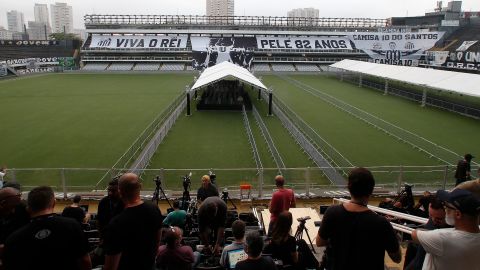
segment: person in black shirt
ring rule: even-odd
[[[29,223],[30,217],[27,211],[26,206],[21,199],[21,194],[19,190],[11,187],[5,187],[0,190],[0,249],[5,242],[8,236],[25,225]]]
[[[91,269],[91,262],[88,253],[88,242],[79,224],[75,221],[71,219],[58,216],[53,213],[55,202],[53,190],[49,187],[44,186],[35,188],[28,193],[28,207],[31,212],[32,221],[29,224],[18,230],[8,237],[5,246],[4,258],[3,262],[6,269],[20,270],[35,269],[63,269]]]
[[[375,181],[371,172],[364,168],[356,168],[349,173],[348,180],[348,188],[351,195],[351,200],[347,203],[339,205],[330,206],[325,213],[316,240],[317,246],[324,246],[328,244],[330,248],[326,264],[329,269],[339,270],[340,269],[355,269],[384,270],[384,262],[385,252],[386,250],[392,260],[398,264],[401,260],[401,254],[399,244],[392,227],[388,221],[383,217],[376,214],[367,207],[369,198],[373,191]]]
[[[86,218],[87,216],[84,210],[80,207],[79,208],[79,204],[81,200],[81,196],[79,195],[75,195],[73,199],[73,203],[69,206],[65,207],[62,213],[63,218],[64,217],[71,218],[75,220],[80,224],[83,224],[87,222]]]
[[[203,175],[201,181],[202,179],[202,186],[198,189],[197,194],[197,198],[200,202],[205,200],[206,198],[215,196],[219,196],[219,193],[217,187],[211,183],[210,177],[207,175]]]
[[[474,157],[470,154],[466,154],[463,160],[461,160],[457,163],[457,167],[455,173],[456,182],[456,186],[463,182],[468,181],[466,180],[471,180],[471,174],[470,176],[471,170],[470,163],[471,161]]]
[[[156,205],[141,200],[140,196],[141,184],[137,175],[130,173],[126,173],[119,180],[119,190],[121,198],[125,205],[125,209],[111,220],[105,230],[104,247],[106,255],[105,260],[104,270],[128,269],[145,270],[152,270],[154,266],[156,254],[160,240],[161,234],[162,218],[160,211]]]
[[[290,235],[291,228],[293,221],[292,214],[287,211],[283,211],[278,217],[273,228],[271,238],[271,242],[265,247],[264,252],[266,254],[271,254],[273,258],[277,259],[282,261],[283,265],[289,265],[294,266],[298,261],[298,256],[295,238]]]
[[[118,179],[114,179],[109,182],[107,190],[108,191],[108,195],[100,200],[98,207],[97,216],[96,218],[98,223],[97,223],[100,234],[102,237],[103,230],[109,223],[112,218],[122,212],[124,208],[124,204],[120,198],[120,195],[118,189]]]
[[[217,236],[216,243],[214,249],[212,250],[214,254],[219,254],[220,250],[220,246],[222,242],[224,235],[225,226],[227,214],[227,206],[225,202],[219,197],[210,197],[205,199],[198,209],[198,215],[199,235],[202,242],[205,246],[204,249],[207,253],[211,250],[209,249],[210,243],[210,235],[212,231],[215,231]]]
[[[250,231],[246,236],[245,243],[245,247],[244,249],[248,256],[248,259],[238,262],[235,266],[235,270],[276,270],[275,262],[269,257],[262,257],[261,255],[263,247],[263,240],[257,231]]]

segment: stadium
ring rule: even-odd
[[[457,163],[467,153],[478,154],[480,126],[480,13],[460,12],[452,20],[453,12],[439,12],[423,16],[382,19],[358,18],[306,18],[250,16],[128,15],[85,15],[87,38],[81,42],[77,40],[0,40],[0,91],[2,123],[0,165],[6,168],[5,181],[21,184],[24,194],[38,185],[50,185],[64,206],[76,194],[81,194],[93,210],[106,193],[109,181],[127,172],[135,172],[142,180],[142,197],[146,200],[156,199],[165,213],[171,200],[184,199],[185,191],[195,193],[203,174],[212,176],[228,204],[253,212],[258,223],[250,224],[265,229],[261,213],[273,196],[275,175],[282,175],[304,207],[314,207],[319,218],[325,210],[319,206],[340,202],[349,196],[347,178],[352,168],[365,167],[372,171],[376,181],[372,206],[387,197],[400,198],[407,191],[417,199],[426,190],[450,189],[454,187]],[[423,224],[427,218],[407,215],[403,220]],[[472,178],[477,176],[478,160],[471,161]],[[396,232],[411,233],[411,229],[392,224]],[[316,235],[315,225],[307,223],[312,237]],[[377,209],[380,213],[397,216],[389,210]]]

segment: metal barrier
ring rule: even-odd
[[[461,155],[441,145],[435,143],[415,133],[400,127],[350,104],[332,96],[324,92],[320,89],[315,88],[309,85],[289,77],[281,77],[293,84],[316,97],[317,97],[339,109],[390,135],[403,142],[408,144],[429,156],[438,160],[445,164],[452,165],[450,161],[461,159]]]
[[[252,196],[258,198],[268,197],[274,191],[275,187],[273,179],[278,173],[278,168],[262,168],[259,173],[258,168],[186,168],[182,169],[166,168],[149,168],[142,171],[143,190],[147,193],[155,189],[155,184],[151,180],[157,175],[161,175],[163,188],[169,196],[182,196],[183,186],[181,177],[192,172],[192,187],[201,186],[201,176],[212,170],[217,174],[217,183],[221,189],[228,188],[232,197],[240,195],[240,185],[247,183],[252,186]],[[48,185],[53,187],[56,192],[66,194],[79,192],[86,193],[98,192],[104,194],[108,181],[96,182],[103,176],[115,176],[114,172],[124,172],[130,169],[125,168],[8,168],[4,181],[19,183],[24,191],[40,185]],[[432,191],[443,189],[453,188],[455,184],[454,172],[456,166],[376,166],[367,168],[373,173],[376,181],[375,195],[395,195],[406,183],[414,185],[414,191],[420,193],[426,190]],[[332,168],[303,168],[286,168],[282,170],[287,185],[295,190],[295,193],[302,197],[344,197],[349,195],[345,183],[341,185],[331,184],[323,172]],[[335,171],[349,171],[353,167],[335,167]],[[472,172],[475,172],[478,166],[472,166]],[[268,180],[264,184],[264,178]]]
[[[106,179],[108,175],[112,176],[120,172],[114,168],[127,168],[132,163],[134,159],[140,156],[140,151],[150,142],[154,135],[160,128],[161,125],[166,122],[170,117],[183,102],[185,102],[185,93],[182,93],[164,110],[159,114],[155,118],[142,132],[130,146],[115,163],[100,179],[95,185],[95,189]]]
[[[448,101],[433,97],[427,96],[425,102],[426,105],[442,109],[477,119],[480,119],[480,109],[471,107],[464,105]],[[396,87],[388,86],[388,94],[397,96],[416,102],[422,102],[422,94],[402,89]],[[362,79],[362,85],[381,92],[385,92],[385,84],[380,83]],[[357,75],[348,74],[345,76],[343,76],[343,80],[356,84],[360,83]],[[339,73],[334,72],[335,75],[339,75]]]
[[[323,172],[332,184],[338,185],[342,185],[346,182],[343,177],[330,163],[324,156],[301,131],[289,118],[282,110],[278,105],[282,106],[278,99],[275,103],[274,101],[272,108],[275,115],[279,118],[283,125],[295,140],[301,147],[309,156],[315,163],[318,167],[323,169]],[[265,102],[268,98],[266,93],[263,93]],[[309,193],[307,189],[307,194]]]
[[[282,158],[277,148],[276,147],[274,142],[262,118],[255,107],[253,105],[252,110],[253,114],[260,129],[262,136],[265,140],[267,144],[268,148],[268,149],[274,160],[274,161],[278,168],[280,175],[282,169],[286,168],[286,167]]]
[[[242,107],[243,122],[247,135],[247,137],[252,148],[253,156],[255,162],[258,170],[259,174],[263,168],[263,166],[261,160],[256,143],[250,125],[247,113],[246,112],[244,104]]]
[[[149,165],[151,159],[155,153],[159,145],[167,135],[169,131],[172,127],[178,118],[186,107],[187,101],[184,97],[184,95],[181,96],[183,100],[175,109],[168,118],[158,130],[155,134],[142,152],[130,168],[130,171],[139,175],[143,174],[143,170]]]

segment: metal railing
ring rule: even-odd
[[[272,106],[273,113],[278,117],[282,124],[287,130],[299,145],[304,151],[313,161],[319,168],[323,168],[323,173],[332,184],[338,185],[342,185],[346,182],[343,177],[331,164],[319,150],[305,135],[290,119],[287,115],[281,108],[281,102],[278,100],[275,101]],[[264,100],[267,101],[268,99],[267,93],[263,92]]]
[[[282,158],[277,148],[276,147],[274,142],[262,118],[255,107],[256,106],[252,106],[252,111],[258,126],[259,126],[262,136],[267,144],[268,148],[268,150],[270,153],[274,161],[278,168],[280,175],[282,170],[282,169],[287,168],[286,167]]]
[[[128,25],[137,26],[182,26],[180,25],[211,26],[219,25],[228,26],[241,26],[245,27],[249,26],[266,27],[291,27],[303,29],[303,27],[318,28],[376,28],[387,27],[388,19],[356,18],[317,18],[295,17],[251,16],[210,16],[188,15],[84,15],[85,26],[90,29],[96,26]]]
[[[243,121],[244,125],[247,135],[248,140],[252,149],[252,154],[258,170],[260,174],[260,172],[263,168],[263,167],[258,149],[252,132],[247,113],[245,109],[245,106],[243,104],[242,109]]]
[[[480,119],[480,109],[471,107],[461,104],[452,102],[429,96],[428,97],[428,93],[425,101],[427,106],[430,106],[445,110],[463,115],[477,119]],[[388,86],[388,94],[394,95],[400,97],[416,102],[422,102],[422,94],[392,86]],[[369,88],[383,92],[385,92],[385,84],[362,79],[362,85]],[[343,76],[343,80],[356,84],[360,83],[357,75],[347,74],[347,76]]]
[[[282,111],[285,112],[288,117],[295,125],[309,140],[316,148],[319,151],[325,156],[330,163],[337,167],[353,167],[354,165],[333,146],[326,140],[322,137],[296,113],[278,97],[274,96],[273,100],[276,105],[279,106]],[[344,171],[343,173],[345,176],[346,174]]]
[[[130,167],[130,171],[135,173],[139,175],[143,174],[143,170],[149,165],[151,159],[155,153],[158,147],[163,140],[167,135],[170,130],[187,105],[186,95],[182,95],[181,98],[183,99],[165,121],[155,134],[142,152],[139,156],[133,163],[134,164]]]
[[[259,172],[258,168],[185,168],[181,169],[167,168],[144,169],[141,176],[144,194],[150,194],[155,188],[155,183],[151,180],[157,175],[162,176],[162,185],[169,197],[182,197],[183,186],[181,177],[192,172],[192,188],[195,189],[201,185],[201,176],[213,170],[217,176],[217,183],[220,189],[227,188],[233,197],[237,197],[240,193],[240,185],[247,183],[252,185],[252,196],[259,198],[268,198],[275,188],[273,179],[278,173],[278,168],[264,168]],[[108,180],[97,184],[97,180],[104,175],[110,175],[110,171],[123,172],[130,170],[126,168],[9,168],[4,180],[8,182],[16,182],[21,185],[24,192],[40,185],[48,185],[53,187],[55,191],[66,197],[73,193],[92,194],[104,195]],[[440,189],[451,188],[456,184],[454,176],[455,166],[372,166],[367,168],[374,174],[376,182],[374,195],[395,195],[406,183],[414,185],[413,190],[417,195],[426,190],[433,191]],[[286,168],[282,170],[287,185],[295,190],[295,193],[302,197],[345,197],[349,195],[346,185],[333,185],[325,176],[324,171],[332,168],[318,168]],[[349,171],[353,167],[335,167],[335,171]],[[472,171],[476,171],[479,166],[472,166]]]
[[[330,95],[319,89],[289,77],[281,77],[293,84],[316,97],[317,97],[339,109],[361,120],[370,125],[403,142],[408,144],[429,156],[441,161],[442,163],[452,165],[451,160],[456,160],[462,157],[461,155],[443,146],[428,140],[420,135],[389,122],[379,117],[369,113],[344,101]]]
[[[146,146],[147,146],[161,126],[170,119],[170,117],[175,111],[185,100],[185,93],[182,93],[165,109],[155,117],[155,119],[146,127],[129,147],[107,172],[103,176],[99,178],[100,180],[95,184],[95,189],[106,179],[110,176],[114,176],[120,172],[114,168],[128,168],[140,155]],[[162,136],[160,134],[162,140],[166,133]]]

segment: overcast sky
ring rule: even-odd
[[[321,17],[341,17],[386,18],[398,16],[418,16],[434,9],[437,0],[235,0],[235,15],[272,16],[285,16],[290,9],[312,7],[319,9]],[[7,27],[6,12],[12,10],[17,10],[24,13],[26,22],[34,19],[33,7],[35,3],[51,4],[55,2],[65,2],[73,7],[74,19],[74,28],[84,28],[83,19],[84,14],[152,14],[163,15],[170,14],[205,15],[205,0],[55,0],[0,0],[0,26]],[[463,11],[480,11],[480,0],[463,0]],[[444,1],[444,7],[448,1]]]

